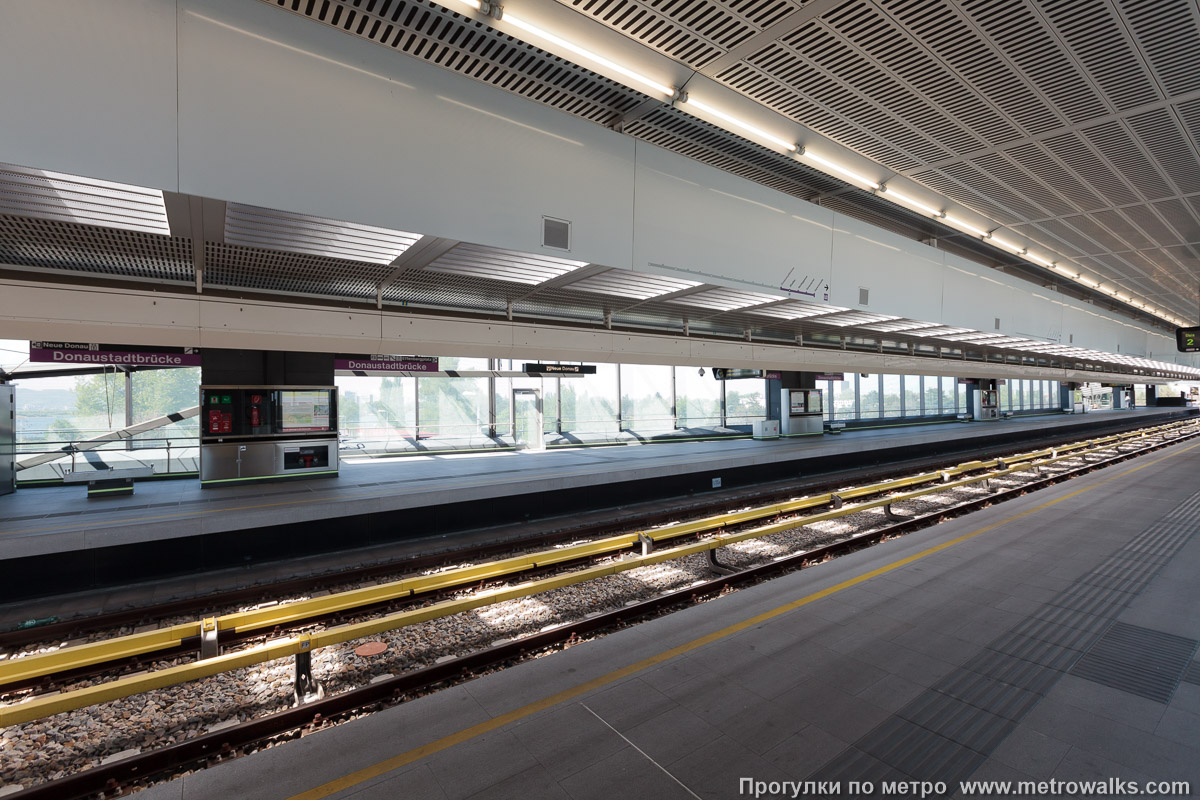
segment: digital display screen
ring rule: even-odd
[[[281,390],[279,394],[280,400],[279,419],[281,432],[312,431],[324,431],[330,429],[330,390]]]
[[[1177,342],[1177,348],[1179,352],[1200,352],[1200,327],[1190,327],[1186,328],[1178,328],[1176,332]]]

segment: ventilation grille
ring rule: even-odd
[[[859,297],[858,304],[866,307],[869,303],[869,289],[864,287],[859,287]]]
[[[571,222],[543,216],[543,246],[566,251],[570,251],[570,244]]]

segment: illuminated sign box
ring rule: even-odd
[[[1200,352],[1200,327],[1189,327],[1187,328],[1178,328],[1176,332],[1177,348],[1179,352]]]

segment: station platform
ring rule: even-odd
[[[0,560],[14,577],[0,588],[0,603],[21,599],[23,591],[48,590],[50,576],[79,589],[118,585],[154,575],[146,571],[165,563],[181,573],[242,566],[274,559],[365,547],[405,539],[444,537],[464,528],[497,525],[761,482],[911,460],[916,456],[980,457],[1014,445],[1099,435],[1113,430],[1180,419],[1198,412],[1187,408],[1142,409],[849,431],[840,434],[773,440],[708,441],[547,451],[407,456],[394,459],[346,458],[338,477],[202,489],[197,479],[138,482],[132,496],[89,500],[81,485],[27,489],[0,498]],[[338,537],[329,536],[329,521],[337,520]]]
[[[1200,534],[1200,444],[1182,444],[726,596],[152,788],[145,800],[282,800],[416,798],[728,798],[752,796],[743,780],[792,792],[793,782],[811,781],[809,797],[837,783],[843,797],[882,796],[882,782],[943,782],[949,797],[1015,796],[1018,781],[1187,781],[1200,788],[1200,623]],[[1008,789],[961,786],[959,781],[1014,781]],[[1073,796],[1068,791],[1033,790],[1027,796]],[[873,792],[852,791],[850,781],[871,781]]]

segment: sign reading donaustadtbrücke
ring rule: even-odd
[[[194,348],[84,343],[32,341],[30,345],[30,361],[66,364],[156,367],[193,367],[201,365],[200,349]]]
[[[372,355],[348,355],[342,354],[334,357],[334,369],[372,373],[403,372],[407,373],[420,372],[439,372],[439,357],[427,356]]]

